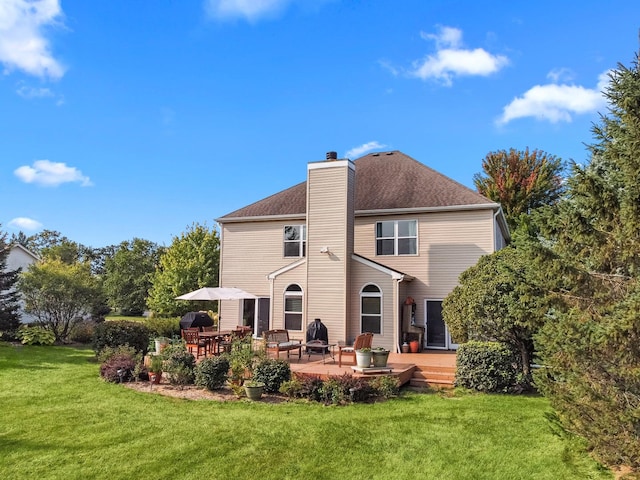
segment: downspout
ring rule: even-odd
[[[493,233],[494,252],[499,250],[497,243],[496,227],[497,228],[499,228],[498,215],[503,212],[502,211],[502,207],[500,205],[493,216],[493,228],[492,235]]]
[[[267,330],[273,329],[272,328],[273,322],[274,296],[274,278],[273,278],[268,275],[267,277],[270,283],[270,288],[269,293],[270,297],[269,306],[269,324]]]
[[[396,307],[394,310],[394,334],[393,336],[395,353],[400,353],[399,340],[399,331],[401,328],[401,323],[402,319],[397,306],[400,305],[399,300],[399,283],[404,280],[404,274],[394,282],[394,298],[397,300],[394,302]]]

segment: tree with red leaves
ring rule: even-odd
[[[521,214],[525,214],[538,207],[556,203],[562,195],[564,190],[562,174],[564,168],[564,164],[561,159],[537,149],[532,151],[527,148],[524,152],[513,149],[490,152],[481,163],[485,176],[479,173],[474,175],[474,183],[479,193],[501,204],[510,228],[517,226]]]

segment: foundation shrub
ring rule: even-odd
[[[291,370],[289,364],[285,360],[273,359],[265,359],[255,366],[253,374],[253,380],[264,383],[265,384],[264,391],[268,393],[273,393],[278,392],[282,384],[291,379]]]
[[[457,353],[457,367],[455,385],[483,392],[498,392],[505,393],[513,391],[517,388],[519,369],[517,359],[512,350],[505,344],[498,342],[469,341],[460,346]]]
[[[206,358],[196,365],[195,370],[195,385],[202,386],[212,391],[222,388],[225,384],[228,378],[229,362],[227,358],[223,356]]]
[[[379,397],[386,399],[396,397],[399,393],[399,382],[397,378],[392,376],[385,375],[375,377],[369,380],[369,384],[373,391],[373,395]]]
[[[165,358],[164,367],[164,372],[166,372],[170,384],[181,388],[186,385],[193,384],[195,379],[195,359],[193,355],[187,351],[185,346],[181,341],[167,346],[163,352]]]

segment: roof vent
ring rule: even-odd
[[[394,152],[392,151],[388,151],[390,152],[386,152],[386,155],[390,156],[388,155],[393,155]]]
[[[333,151],[330,151],[326,153],[326,160],[336,160],[337,158],[337,152]]]

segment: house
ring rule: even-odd
[[[307,325],[319,317],[328,329],[329,343],[350,342],[361,332],[374,332],[374,344],[397,351],[408,333],[417,335],[425,348],[453,349],[457,347],[441,316],[441,302],[457,284],[459,275],[481,257],[503,247],[510,237],[500,205],[398,151],[370,153],[354,161],[337,158],[335,152],[329,152],[325,161],[308,163],[306,181],[217,219],[221,232],[220,285],[240,288],[256,295],[258,300],[222,301],[220,308],[222,328],[231,328],[241,317],[243,324],[253,326],[256,337],[268,329],[285,328],[292,338],[304,339]]]
[[[19,269],[22,271],[26,271],[30,265],[40,260],[38,256],[19,243],[14,243],[9,247],[10,249],[6,262],[6,270],[11,271]],[[20,313],[22,323],[31,323],[36,320],[32,315],[25,313],[22,307],[25,302],[21,301],[21,309]]]

